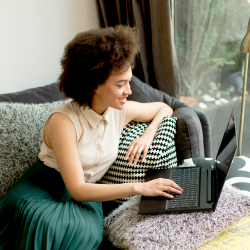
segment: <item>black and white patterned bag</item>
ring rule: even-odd
[[[128,165],[129,161],[125,159],[126,153],[131,142],[142,135],[149,125],[148,123],[143,123],[132,121],[124,128],[121,134],[118,150],[118,155],[115,161],[103,177],[99,182],[103,184],[116,184],[125,183],[144,182],[145,173],[149,169],[163,169],[175,167],[177,166],[177,161],[174,137],[176,133],[176,124],[177,118],[175,117],[165,116],[162,121],[158,129],[155,137],[151,145],[148,150],[146,158],[144,162],[141,161],[141,155],[136,165]],[[122,203],[129,199],[131,197],[126,197],[115,201]]]

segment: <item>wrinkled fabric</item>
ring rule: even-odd
[[[77,202],[73,200],[66,188],[59,172],[45,165],[40,161],[35,162],[5,195],[0,201],[0,249],[33,250],[76,249],[97,249],[102,240],[103,230],[103,215],[101,202]]]

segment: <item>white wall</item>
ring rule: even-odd
[[[100,28],[97,5],[95,0],[0,0],[0,94],[13,92],[39,86],[43,86],[56,81],[61,71],[59,62],[62,56],[65,45],[79,32],[94,28]]]

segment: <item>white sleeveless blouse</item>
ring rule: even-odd
[[[59,107],[54,110],[51,115],[57,112],[64,114],[70,118],[75,128],[77,137],[77,142],[76,142],[80,159],[84,174],[85,181],[88,182],[93,183],[100,180],[115,160],[117,156],[118,150],[119,139],[124,125],[126,113],[126,106],[121,110],[111,108],[107,108],[103,115],[99,115],[94,111],[86,106],[86,108],[80,107],[77,104],[70,102]],[[59,171],[59,169],[54,152],[51,148],[48,147],[44,141],[44,132],[48,122],[46,122],[43,129],[43,140],[38,157],[46,165]]]

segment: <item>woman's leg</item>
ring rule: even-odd
[[[70,249],[97,249],[102,239],[103,231],[103,219],[102,206],[100,202],[77,202],[72,199],[66,188],[59,172],[46,166],[40,160],[30,167],[0,201],[0,249],[16,249],[20,250],[25,249],[35,250]]]

